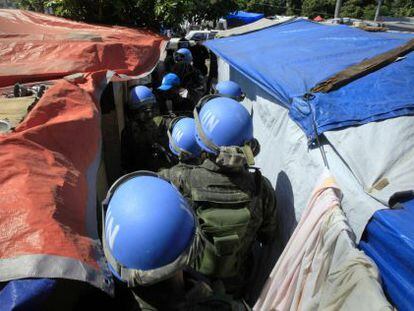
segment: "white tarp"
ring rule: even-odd
[[[255,31],[263,29],[295,19],[295,16],[276,16],[272,18],[263,18],[255,22],[245,25],[238,27],[232,28],[227,30],[219,31],[216,36],[216,38],[221,38],[244,34]]]
[[[376,210],[387,208],[388,197],[396,191],[414,189],[414,117],[402,117],[332,132],[326,133],[327,140],[324,145],[330,169],[344,194],[342,207],[355,234],[358,243],[368,221]],[[310,197],[315,179],[320,176],[324,168],[324,163],[319,149],[309,149],[304,132],[288,117],[288,110],[280,105],[268,94],[219,58],[218,62],[219,81],[230,79],[239,83],[247,96],[244,103],[249,109],[253,105],[254,115],[253,119],[255,135],[261,145],[261,152],[256,159],[256,164],[275,187],[283,230],[283,238],[286,243]],[[383,190],[376,190],[371,187],[378,182],[377,188]]]

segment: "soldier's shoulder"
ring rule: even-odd
[[[169,179],[175,178],[175,177],[183,175],[183,173],[187,172],[193,169],[195,167],[194,166],[182,163],[179,163],[167,169],[163,169],[158,173],[162,176]]]

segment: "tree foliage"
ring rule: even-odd
[[[335,0],[304,0],[302,6],[302,15],[307,16],[311,18],[313,18],[319,15],[325,18],[334,16],[333,15],[333,13],[335,9]]]
[[[159,29],[161,27],[178,28],[185,20],[199,22],[203,20],[213,21],[235,10],[243,10],[264,13],[266,16],[280,14],[308,16],[312,18],[318,15],[328,18],[333,16],[336,0],[19,0],[20,6],[27,9],[43,12],[50,7],[56,15],[94,23],[115,24],[152,27]],[[343,0],[343,5],[341,11],[341,16],[369,19],[374,19],[377,0]],[[414,0],[385,0],[381,10],[381,16],[414,16]]]
[[[20,0],[20,7],[31,10],[42,12],[48,8],[52,8],[55,15],[71,18],[77,20],[98,23],[130,25],[153,27],[177,27],[185,20],[190,21],[215,20],[226,15],[230,12],[238,9],[238,5],[236,0]]]

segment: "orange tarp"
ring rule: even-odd
[[[0,138],[0,206],[0,256],[14,257],[23,254],[50,254],[71,257],[77,259],[84,260],[93,267],[97,267],[96,262],[88,256],[91,250],[90,241],[86,238],[85,215],[88,188],[84,174],[97,154],[100,134],[98,111],[88,93],[64,80],[50,89],[28,116],[26,120],[17,128],[15,133]]]
[[[115,70],[119,73],[139,74],[150,70],[159,58],[159,50],[164,38],[149,31],[114,26],[110,27],[85,24],[51,16],[27,11],[2,9],[0,13],[0,87],[9,85],[19,82],[25,82],[56,79],[72,73],[83,72],[93,72],[101,70]]]
[[[0,282],[21,278],[39,277],[44,278],[64,278],[85,281],[110,293],[114,288],[103,257],[100,244],[96,236],[96,175],[100,159],[101,138],[99,104],[99,98],[103,87],[107,82],[107,68],[119,73],[134,75],[146,73],[155,66],[160,56],[163,37],[145,31],[116,27],[107,27],[84,24],[41,14],[16,10],[0,10],[0,86],[10,86],[17,82],[24,82],[57,79],[14,132],[0,136]],[[76,82],[70,82],[59,78],[75,72],[87,72]]]

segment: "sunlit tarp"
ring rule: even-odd
[[[158,60],[160,47],[163,41],[162,37],[146,30],[112,26],[108,27],[80,23],[52,16],[27,11],[13,10],[0,10],[0,87],[10,85],[17,82],[23,82],[56,79],[72,73],[83,72],[92,72],[109,69],[115,70],[119,73],[131,73],[138,74],[150,70]]]
[[[361,248],[374,260],[380,269],[383,280],[384,287],[392,301],[400,311],[412,310],[414,301],[414,233],[413,229],[414,217],[414,199],[402,201],[397,209],[377,211],[368,225],[363,239],[360,243]]]
[[[97,232],[97,200],[96,195],[97,173],[101,159],[100,96],[109,79],[121,73],[131,75],[148,74],[158,61],[163,46],[163,38],[148,31],[114,27],[94,26],[36,13],[16,10],[0,10],[0,86],[11,86],[16,82],[40,81],[54,79],[45,94],[13,132],[0,136],[0,282],[30,278],[65,279],[85,282],[108,293],[114,292],[112,278],[103,255]],[[8,288],[14,296],[11,303],[23,301],[41,296],[49,280],[34,282],[29,281],[7,284],[4,292],[0,292],[0,306],[10,302]],[[83,72],[75,79],[58,79],[74,72]]]
[[[374,73],[368,75],[330,94],[320,94],[314,101],[304,102],[300,98],[319,83],[345,69],[362,61],[391,50],[407,43],[413,37],[408,35],[387,33],[383,34],[371,33],[346,26],[328,26],[300,19],[243,35],[207,41],[206,45],[216,54],[272,96],[275,100],[291,110],[290,115],[301,127],[309,138],[314,138],[314,129],[311,121],[314,114],[319,135],[324,131],[414,113],[414,95],[412,91],[414,84],[413,57],[409,56]]]
[[[230,21],[238,21],[244,24],[247,24],[252,23],[264,17],[264,14],[262,13],[256,13],[241,11],[237,11],[235,12],[230,14],[226,16],[226,19]]]

